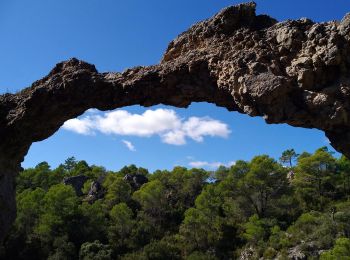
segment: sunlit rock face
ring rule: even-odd
[[[350,71],[350,14],[346,15],[341,22],[315,23],[307,19],[279,22],[267,15],[255,15],[255,3],[248,3],[226,8],[211,18],[193,26],[170,43],[160,64],[147,67],[136,67],[120,73],[99,73],[93,65],[74,59],[60,63],[44,78],[35,82],[29,87],[16,94],[7,94],[0,96],[0,226],[0,241],[4,237],[15,216],[15,206],[13,181],[32,142],[43,140],[54,134],[65,121],[80,115],[89,108],[108,110],[130,105],[152,106],[160,103],[180,107],[186,107],[192,102],[209,102],[228,109],[253,116],[263,116],[267,123],[287,123],[293,126],[319,129],[324,131],[334,148],[350,157],[350,125],[349,121]]]

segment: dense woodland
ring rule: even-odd
[[[256,156],[250,161],[238,161],[230,168],[221,167],[213,172],[176,166],[172,171],[160,170],[150,173],[145,169],[131,165],[114,172],[70,158],[54,170],[44,161],[33,168],[24,170],[17,178],[17,219],[0,252],[1,259],[197,259],[321,259],[350,259],[350,161],[344,157],[337,159],[324,146],[313,153],[296,154],[293,149],[285,151],[278,162],[266,155]],[[72,185],[63,184],[64,177],[83,175],[88,178],[78,196]],[[86,199],[93,181],[101,182],[100,197],[93,201]],[[148,182],[142,185],[135,185],[124,177],[142,175],[147,176]]]

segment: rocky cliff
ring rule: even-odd
[[[255,2],[226,8],[211,18],[193,26],[170,43],[160,64],[147,67],[136,67],[120,73],[99,73],[93,65],[74,59],[57,64],[47,76],[16,94],[7,94],[0,96],[0,240],[4,237],[15,216],[14,179],[20,168],[20,164],[32,143],[43,140],[55,133],[65,121],[78,116],[90,108],[108,110],[135,104],[150,106],[162,103],[178,107],[186,107],[192,102],[207,102],[252,116],[261,116],[269,123],[287,123],[293,126],[319,129],[325,132],[333,147],[350,157],[350,72],[350,13],[339,22],[315,23],[307,19],[279,22],[268,16],[255,14]]]

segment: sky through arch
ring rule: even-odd
[[[0,2],[0,31],[3,39],[0,43],[1,60],[0,69],[4,72],[0,78],[0,93],[16,91],[30,84],[48,73],[55,63],[73,57],[85,60],[96,65],[98,71],[120,71],[127,67],[157,63],[170,40],[194,23],[211,16],[225,6],[240,3],[240,1],[183,1],[130,1],[124,2],[107,0],[102,2],[94,0],[88,1],[24,1],[15,0]],[[306,150],[310,152],[328,142],[321,131],[293,128],[283,125],[266,125],[261,118],[251,118],[203,103],[193,105],[187,110],[161,106],[148,108],[149,111],[172,110],[180,124],[176,129],[184,131],[184,125],[192,118],[199,120],[206,118],[226,125],[227,131],[207,132],[194,138],[189,130],[180,144],[174,145],[164,141],[163,133],[154,130],[155,134],[141,136],[136,134],[106,134],[95,129],[94,135],[85,135],[63,129],[47,140],[33,145],[23,165],[29,167],[45,159],[54,166],[73,155],[90,163],[102,164],[108,168],[115,169],[127,164],[134,163],[151,169],[162,168],[170,168],[175,165],[215,167],[221,163],[227,165],[238,159],[249,159],[255,154],[266,153],[277,158],[284,149],[294,148],[299,152]],[[317,22],[341,19],[345,13],[350,11],[350,1],[309,0],[265,1],[257,1],[257,13],[267,13],[278,20],[293,19],[308,17]],[[121,109],[132,115],[143,115],[148,109],[135,106]]]

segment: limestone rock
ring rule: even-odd
[[[90,187],[90,189],[87,195],[84,200],[91,204],[95,202],[97,200],[103,198],[105,194],[105,190],[104,190],[100,181],[98,180],[96,181],[92,181]]]
[[[123,179],[129,183],[133,188],[137,189],[141,187],[144,184],[148,182],[148,178],[145,176],[141,174],[136,174],[132,175],[130,174],[126,174]]]
[[[71,177],[66,177],[63,179],[63,183],[66,185],[71,185],[74,189],[77,196],[81,196],[83,195],[82,190],[83,187],[85,182],[88,180],[88,177],[87,177],[83,175],[80,175]]]

